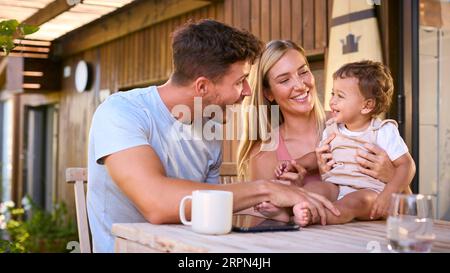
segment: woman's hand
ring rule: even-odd
[[[333,160],[331,151],[330,142],[336,137],[335,133],[333,133],[324,141],[322,146],[317,148],[316,151],[316,157],[317,157],[320,174],[324,174],[332,169],[333,166],[336,162]]]
[[[391,199],[392,193],[391,191],[387,191],[385,190],[379,194],[372,207],[370,214],[370,219],[374,220],[379,218],[382,217],[386,218],[388,215],[388,211]]]
[[[360,171],[362,173],[368,175],[385,183],[391,182],[395,174],[395,167],[386,152],[382,149],[376,145],[368,143],[367,142],[364,146],[369,152],[360,149],[357,151],[357,155],[356,160],[361,166]]]

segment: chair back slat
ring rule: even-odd
[[[66,182],[74,185],[75,203],[76,209],[77,225],[79,238],[80,250],[81,253],[91,253],[91,247],[89,233],[89,228],[87,216],[86,200],[84,188],[84,184],[87,184],[87,168],[66,168]]]
[[[221,165],[220,172],[220,183],[223,184],[227,184],[236,183],[238,182],[237,175],[237,171],[236,164],[233,162],[226,162]]]
[[[66,182],[70,183],[74,183],[76,181],[82,181],[86,183],[87,181],[87,169],[85,168],[67,168],[66,171]]]

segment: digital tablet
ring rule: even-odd
[[[262,232],[269,231],[267,232],[280,231],[292,231],[299,230],[300,227],[296,224],[291,222],[290,223],[278,221],[261,217],[251,215],[243,214],[233,215],[233,231],[240,232]]]

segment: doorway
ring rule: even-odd
[[[28,106],[25,108],[24,147],[25,162],[23,170],[23,192],[24,196],[28,195],[37,206],[50,212],[56,199],[57,150],[58,136],[58,104],[53,105],[47,105],[34,107]]]

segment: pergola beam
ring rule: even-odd
[[[195,0],[147,1],[138,1],[133,5],[121,9],[106,17],[73,31],[62,37],[56,40],[60,47],[58,51],[64,57],[72,55],[114,40],[131,33],[151,26],[163,21],[180,15],[209,5],[215,1]]]
[[[64,0],[55,0],[43,8],[39,10],[23,21],[23,23],[36,26],[39,26],[47,22],[61,14],[67,11],[73,7],[77,4],[83,2],[83,0],[78,1],[74,1],[73,0],[74,4],[68,4],[72,1]]]

